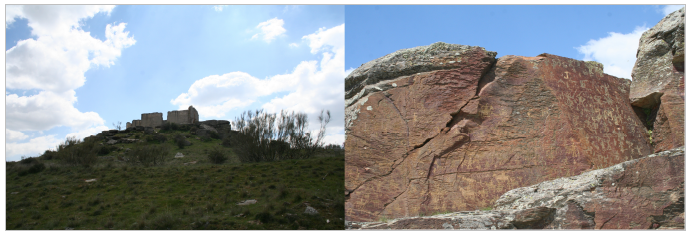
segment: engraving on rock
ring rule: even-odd
[[[491,110],[493,109],[491,105],[482,105],[480,109],[479,110],[479,115],[482,117],[487,117],[491,114]]]

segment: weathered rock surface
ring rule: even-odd
[[[199,125],[202,127],[200,128],[210,131],[218,133],[216,132],[218,132],[214,127],[204,124]]]
[[[488,52],[479,47],[445,46],[466,50],[444,53],[449,57],[442,57],[443,65],[454,63],[453,68],[440,68],[428,67],[430,71],[423,72],[402,67],[397,74],[386,58],[405,58],[398,52],[374,61],[389,63],[380,66],[364,64],[373,74],[381,72],[371,68],[390,68],[384,75],[398,76],[387,80],[373,80],[360,78],[384,78],[355,70],[345,81],[353,80],[350,89],[355,91],[346,104],[346,194],[346,219],[350,221],[373,221],[382,217],[395,218],[451,211],[475,210],[490,206],[497,198],[508,190],[611,165],[643,156],[651,153],[644,127],[633,111],[628,98],[630,81],[604,74],[602,65],[594,62],[586,62],[545,54],[534,57],[506,56],[493,63],[495,52]],[[422,62],[405,62],[401,59],[393,65],[418,65]],[[421,51],[413,58],[418,59],[432,58]]]
[[[346,229],[510,229],[514,228],[541,229],[684,229],[685,218],[684,211],[684,146],[675,149],[650,155],[646,157],[621,163],[607,168],[585,172],[580,175],[543,182],[536,185],[511,190],[500,197],[495,203],[494,210],[488,211],[460,212],[431,216],[402,218],[384,222],[346,222]]]
[[[208,120],[200,122],[202,127],[201,128],[206,130],[203,134],[207,134],[208,132],[206,131],[214,131],[215,132],[219,134],[221,138],[224,138],[228,136],[233,136],[231,135],[237,131],[231,131],[231,125],[229,121],[225,120]],[[202,135],[196,134],[200,136]],[[197,133],[199,132],[198,130]]]
[[[401,218],[383,222],[354,222],[346,221],[346,229],[451,229],[449,230],[458,229],[539,229],[543,228],[544,223],[549,223],[549,218],[551,218],[555,209],[538,207],[538,208],[519,210],[485,211],[467,211],[429,216]]]
[[[506,193],[497,200],[495,206],[497,210],[522,209],[540,207],[556,208],[553,221],[547,228],[566,229],[571,228],[620,229],[684,228],[684,197],[685,151],[684,147],[674,149],[654,154],[640,159],[628,161],[603,169],[587,172],[577,176],[553,180],[528,187],[518,188]]]
[[[645,32],[640,39],[636,63],[632,73],[632,81],[630,96],[632,105],[641,109],[638,113],[643,121],[653,124],[653,139],[655,152],[661,151],[684,146],[684,45],[685,7],[668,15],[652,28]],[[641,111],[646,108],[646,113]]]

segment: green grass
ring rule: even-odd
[[[170,155],[161,165],[148,167],[137,165],[129,165],[116,159],[102,158],[94,167],[67,166],[53,160],[41,161],[46,168],[37,173],[18,175],[30,165],[13,162],[6,162],[6,223],[7,229],[126,229],[344,229],[344,155],[318,154],[315,158],[258,163],[239,163],[231,148],[220,148],[231,158],[223,164],[213,164],[208,161],[206,153],[219,146],[220,140],[216,139],[206,142],[194,139],[193,135],[189,140],[194,144],[179,150],[170,138],[165,143],[170,143]],[[111,152],[105,156],[122,156],[125,148],[132,148],[135,144],[116,144],[121,150]],[[319,211],[317,215],[305,215],[306,203]],[[257,199],[257,204],[241,206],[235,204],[248,199]],[[178,151],[184,154],[185,158],[173,158]],[[85,179],[97,179],[96,182],[86,183]],[[183,165],[192,161],[198,161],[192,165]],[[164,133],[172,137],[175,133]]]

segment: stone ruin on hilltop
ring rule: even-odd
[[[163,124],[167,122],[179,124],[193,124],[199,122],[199,115],[197,111],[193,106],[189,106],[187,110],[167,111],[167,120],[163,120],[162,113],[157,112],[151,113],[145,113],[141,114],[141,119],[137,120],[133,120],[131,123],[127,121],[126,129],[128,129],[139,126],[144,127],[150,127],[154,128],[159,127]]]
[[[119,133],[128,133],[134,131],[142,131],[146,134],[154,133],[154,128],[159,128],[166,123],[173,123],[183,125],[198,125],[199,129],[197,129],[191,133],[201,136],[211,133],[217,133],[222,139],[232,133],[230,121],[224,120],[213,120],[199,121],[199,116],[198,112],[193,106],[189,106],[187,110],[167,111],[167,120],[163,120],[163,114],[159,112],[141,114],[141,119],[135,120],[131,122],[127,122],[125,130],[119,131],[115,129],[111,130],[107,130],[95,135],[84,138],[86,140],[93,139],[102,140],[108,144],[141,142],[137,139],[121,139],[115,135]]]

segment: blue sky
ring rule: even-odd
[[[597,5],[551,6],[528,5],[510,6],[473,6],[345,6],[347,31],[346,36],[346,55],[345,68],[349,70],[356,68],[364,63],[401,49],[432,44],[439,41],[449,43],[483,47],[487,50],[496,51],[499,57],[507,55],[534,56],[544,53],[548,53],[576,59],[602,62],[606,73],[616,76],[630,79],[640,36],[645,30],[654,26],[666,15],[682,6],[636,5]]]
[[[113,127],[112,123],[122,121],[122,126],[134,119],[139,119],[141,113],[162,112],[166,120],[167,111],[185,109],[191,104],[199,110],[201,120],[216,119],[232,120],[243,111],[263,108],[270,112],[278,112],[282,109],[305,112],[309,115],[312,129],[318,129],[317,117],[321,109],[330,110],[332,115],[326,138],[327,143],[342,144],[344,139],[343,120],[344,36],[344,6],[234,6],[190,5],[58,6],[6,6],[5,150],[6,160],[18,160],[22,155],[35,156],[63,141],[68,136],[84,137]]]

